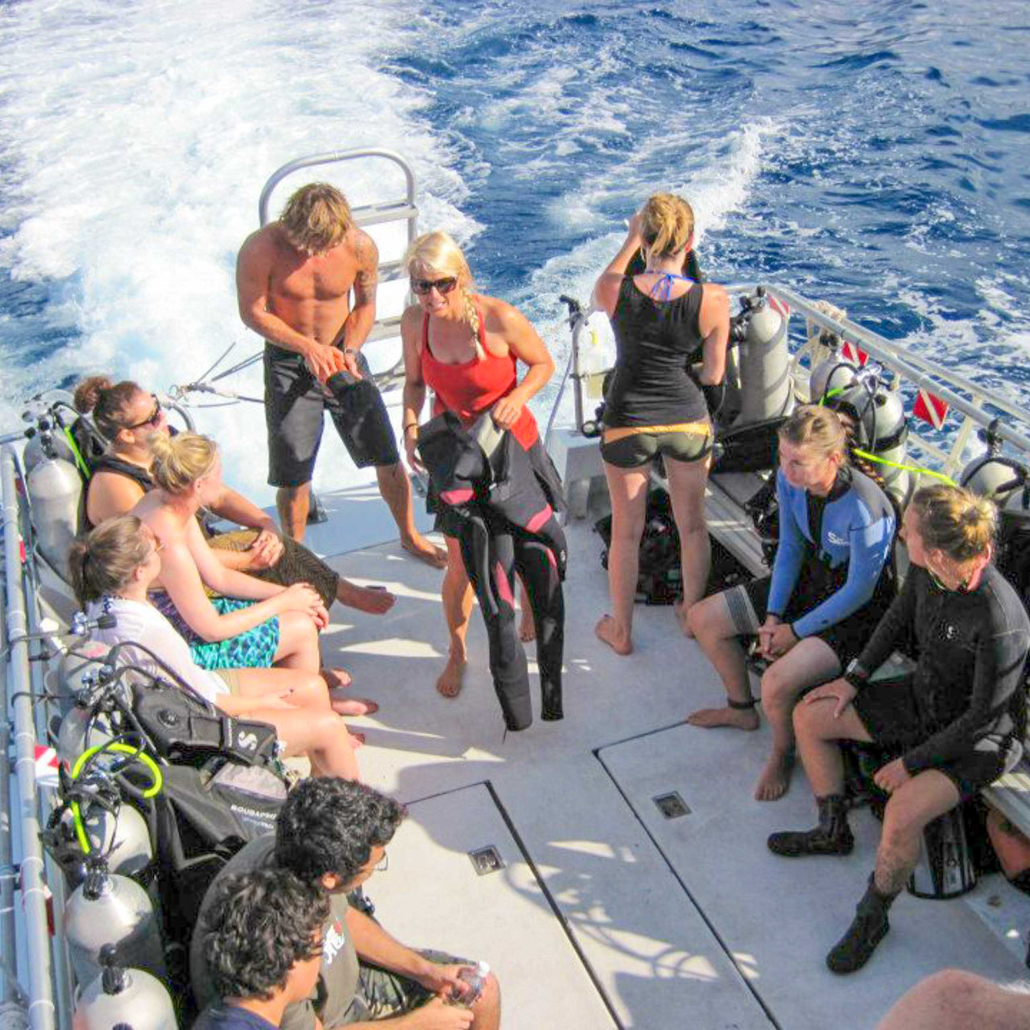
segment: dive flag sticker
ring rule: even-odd
[[[59,763],[55,749],[36,744],[34,753],[35,757],[35,774],[37,786],[54,787],[58,786],[58,775]]]
[[[781,316],[785,321],[789,320],[790,314],[790,308],[786,303],[770,293],[767,298],[769,306]]]
[[[913,415],[918,418],[928,423],[938,430],[942,429],[945,420],[949,409],[947,403],[925,390],[920,389],[913,407]]]
[[[855,343],[846,340],[842,343],[841,350],[841,356],[847,361],[859,367],[864,366],[868,360],[868,354],[860,349]]]

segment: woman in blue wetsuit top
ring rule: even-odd
[[[611,611],[597,623],[596,635],[621,655],[630,654],[633,607],[637,585],[640,541],[644,530],[651,462],[658,455],[663,456],[675,521],[680,536],[684,611],[703,595],[709,572],[710,550],[704,516],[704,492],[713,432],[702,390],[687,367],[701,361],[700,384],[717,385],[723,380],[729,331],[729,304],[725,289],[712,283],[696,283],[680,274],[693,243],[694,214],[686,200],[670,194],[655,194],[631,220],[624,244],[594,285],[594,304],[609,314],[617,344],[615,375],[607,392],[601,450],[612,506],[611,540],[608,564]],[[645,270],[638,275],[626,274],[627,266],[639,250],[644,254]]]
[[[889,499],[871,478],[848,465],[846,429],[836,413],[824,407],[802,406],[779,429],[779,469],[776,482],[779,511],[779,542],[771,576],[722,592],[698,603],[688,612],[688,623],[703,651],[718,672],[727,694],[727,707],[696,711],[687,721],[699,727],[730,726],[751,731],[759,726],[740,637],[758,634],[760,652],[772,661],[761,678],[761,701],[773,734],[773,749],[755,790],[757,800],[774,800],[788,789],[793,760],[792,708],[803,690],[836,676],[859,653],[894,594],[891,558],[896,519]]]

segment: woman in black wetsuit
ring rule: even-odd
[[[854,844],[847,821],[839,740],[877,743],[896,755],[875,773],[876,784],[889,793],[875,869],[849,930],[826,957],[831,971],[848,974],[862,967],[889,928],[887,910],[908,879],[918,859],[923,828],[963,800],[971,797],[1019,760],[1026,723],[1024,668],[1030,643],[1030,620],[1016,592],[990,562],[996,514],[991,502],[954,487],[937,485],[918,490],[905,514],[902,533],[911,563],[904,587],[844,676],[814,690],[795,709],[794,720],[800,754],[818,802],[819,824],[810,831],[775,833],[768,838],[769,849],[782,856],[850,853]],[[917,665],[914,674],[899,681],[867,682],[899,642],[915,640]]]
[[[626,241],[594,286],[594,304],[608,313],[615,333],[618,354],[614,378],[607,393],[601,449],[612,506],[612,528],[608,567],[612,611],[601,618],[596,627],[597,636],[621,655],[630,654],[633,605],[637,582],[640,539],[644,528],[651,461],[662,454],[681,545],[683,596],[681,615],[702,596],[709,574],[710,550],[702,505],[713,433],[701,385],[688,373],[688,365],[701,362],[700,384],[713,386],[723,381],[729,332],[729,305],[726,291],[719,285],[696,283],[680,274],[693,243],[694,215],[687,201],[670,194],[655,194],[631,220]],[[646,269],[639,275],[625,274],[630,260],[642,249]]]

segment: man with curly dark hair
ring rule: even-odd
[[[201,945],[220,1002],[205,1009],[194,1026],[194,1030],[268,1030],[279,1026],[286,1007],[308,998],[317,983],[323,950],[322,927],[330,911],[329,895],[284,869],[265,869],[228,877],[221,881],[207,911]]]
[[[382,1023],[406,1030],[496,1030],[500,1019],[500,997],[496,979],[490,974],[481,996],[468,1007],[444,1003],[453,994],[464,996],[468,987],[458,974],[470,964],[438,952],[413,950],[396,941],[371,918],[348,903],[348,894],[364,883],[386,861],[386,849],[406,812],[400,804],[364,784],[333,777],[305,779],[291,791],[277,818],[275,834],[250,842],[230,862],[207,891],[191,946],[191,979],[196,1000],[201,1007],[216,999],[218,990],[203,943],[212,907],[226,877],[252,869],[284,868],[308,885],[320,889],[330,898],[330,912],[324,924],[320,976],[313,996],[286,1006],[280,1025],[283,1030],[329,1030],[344,1026],[359,1028]]]

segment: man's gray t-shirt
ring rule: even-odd
[[[323,951],[319,980],[309,1000],[289,1006],[285,1012],[280,1026],[281,1030],[313,1030],[317,1013],[326,1028],[332,1028],[343,1024],[358,987],[359,965],[353,941],[348,932],[346,916],[349,907],[345,894],[332,895],[330,915],[323,927]],[[270,866],[275,835],[268,835],[248,843],[220,872],[206,893],[191,943],[190,956],[191,985],[200,1009],[219,1000],[209,979],[202,944],[204,919],[216,886],[227,876]]]

